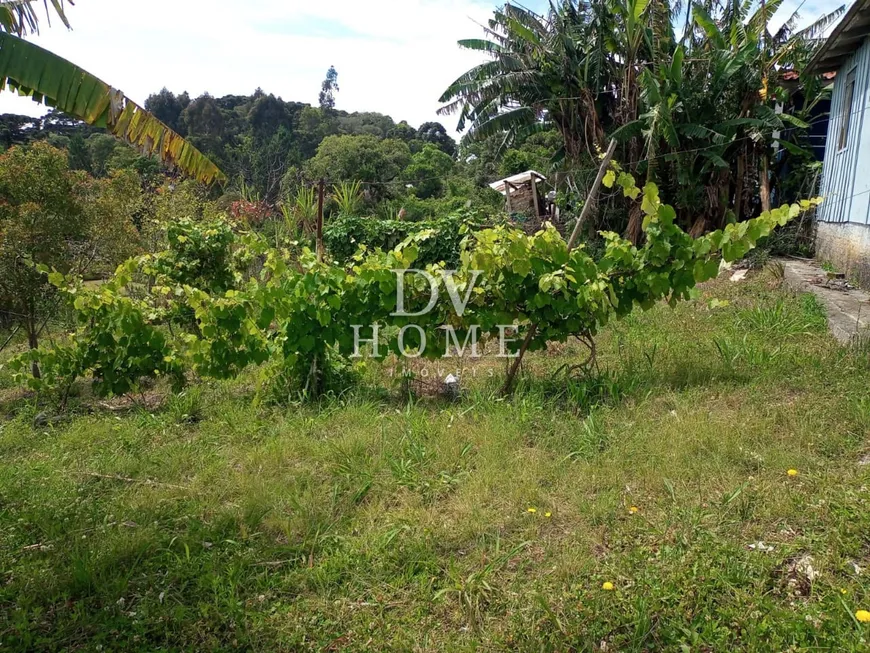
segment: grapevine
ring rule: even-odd
[[[424,312],[431,299],[430,281],[418,274],[404,278],[405,313],[421,313],[413,317],[397,315],[398,270],[413,269],[434,236],[432,229],[413,233],[391,250],[360,248],[346,263],[322,262],[306,248],[298,258],[253,236],[238,238],[229,227],[183,221],[171,229],[168,251],[131,260],[120,267],[111,281],[96,289],[87,289],[78,281],[53,272],[49,279],[70,297],[78,318],[78,329],[67,342],[23,355],[11,367],[24,378],[29,360],[39,361],[44,378],[28,380],[34,388],[63,386],[80,377],[93,377],[98,394],[115,395],[131,391],[144,378],[169,377],[177,388],[190,375],[220,379],[235,378],[247,368],[270,360],[307,390],[317,392],[331,358],[358,355],[355,332],[369,339],[376,328],[380,340],[370,353],[381,358],[392,352],[440,358],[450,349],[450,330],[461,343],[471,333],[482,338],[499,336],[505,325],[537,325],[528,346],[533,352],[575,336],[589,343],[610,319],[623,317],[638,307],[645,310],[663,300],[672,305],[691,297],[696,284],[717,276],[720,262],[740,259],[772,230],[818,205],[820,198],[781,207],[694,240],[674,223],[675,209],[661,202],[656,185],[636,186],[633,178],[614,164],[604,177],[605,186],[620,188],[625,196],[641,203],[645,243],[638,247],[614,233],[602,233],[607,247],[596,261],[582,244],[570,251],[563,237],[549,223],[533,236],[507,225],[463,233],[457,269],[449,271],[443,261],[424,265],[442,298],[450,289],[469,300],[461,316],[447,300]],[[255,258],[261,262],[258,274],[242,274],[241,269]],[[507,345],[514,352],[521,346],[516,339]]]

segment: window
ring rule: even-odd
[[[847,74],[846,83],[843,105],[843,110],[838,141],[838,150],[842,150],[847,146],[849,129],[853,107],[855,84],[855,71],[854,69]]]

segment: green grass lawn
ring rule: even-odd
[[[306,650],[398,651],[535,650],[572,651],[869,650],[870,626],[853,615],[870,604],[870,465],[860,464],[870,450],[870,365],[866,350],[840,348],[827,333],[822,312],[811,296],[795,297],[778,288],[776,275],[766,271],[741,284],[719,281],[705,286],[702,298],[672,310],[664,305],[609,326],[599,338],[599,377],[569,380],[555,370],[584,356],[578,347],[532,356],[513,400],[495,399],[502,367],[490,378],[485,365],[456,404],[428,398],[409,403],[372,382],[386,373],[370,365],[366,386],[316,406],[273,407],[257,401],[257,373],[237,383],[199,385],[155,408],[117,411],[82,397],[69,419],[34,428],[35,402],[0,379],[0,651]]]

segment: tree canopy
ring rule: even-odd
[[[572,186],[582,188],[594,173],[596,156],[613,137],[620,144],[616,157],[638,176],[656,182],[673,201],[682,221],[696,234],[769,206],[771,194],[770,153],[776,141],[787,141],[800,150],[809,112],[825,91],[803,70],[825,29],[842,14],[842,6],[804,30],[796,30],[797,13],[776,30],[770,30],[770,20],[783,2],[742,3],[694,2],[688,5],[664,0],[605,0],[593,3],[558,0],[542,16],[519,5],[507,4],[495,11],[481,38],[460,41],[460,47],[480,53],[483,61],[457,78],[443,93],[441,114],[457,114],[459,131],[467,131],[466,144],[497,138],[500,152],[511,146],[519,147],[537,133],[554,130],[561,136],[561,145],[552,158],[553,164],[573,177]],[[791,104],[785,74],[799,75],[803,88],[811,93],[799,106]],[[640,237],[640,213],[634,209],[626,231],[633,241]],[[785,104],[785,112],[776,111],[777,104]]]

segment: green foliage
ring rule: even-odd
[[[452,158],[456,152],[456,145],[452,138],[448,135],[445,128],[441,123],[433,122],[428,122],[422,124],[417,131],[417,139],[424,143],[433,145],[444,153]]]
[[[185,127],[182,121],[182,112],[189,105],[190,101],[189,95],[185,92],[177,96],[165,87],[159,93],[150,95],[146,100],[144,105],[146,109],[152,113],[160,120],[172,129],[182,135],[186,135]]]
[[[88,224],[85,206],[86,199],[85,176],[69,170],[67,158],[63,152],[46,144],[39,143],[30,148],[16,147],[0,156],[0,194],[3,198],[0,209],[0,290],[3,305],[9,306],[8,301],[22,310],[28,298],[35,299],[44,289],[44,278],[33,267],[37,264],[44,264],[64,270],[70,269],[77,258],[73,254],[76,244],[86,242]]]
[[[144,260],[148,263],[144,271],[156,276],[164,277],[168,283],[203,289],[213,293],[222,293],[234,286],[235,276],[232,264],[232,245],[235,238],[231,228],[225,221],[219,220],[198,222],[185,217],[167,227],[168,249]]]
[[[285,198],[280,207],[287,231],[291,233],[298,229],[305,233],[310,234],[314,232],[317,215],[318,201],[317,190],[309,186],[300,186],[294,196]]]
[[[353,182],[342,182],[335,185],[332,195],[332,201],[339,216],[351,216],[358,215],[363,203],[363,196],[360,181]]]
[[[341,263],[350,261],[362,245],[368,250],[390,251],[413,237],[417,249],[417,263],[423,266],[443,262],[449,267],[458,265],[462,242],[468,229],[478,228],[482,221],[477,217],[461,211],[440,219],[409,222],[393,219],[378,219],[370,217],[342,217],[330,224],[324,233],[324,243],[335,260]]]
[[[66,392],[77,378],[88,375],[94,377],[94,391],[101,396],[121,395],[137,390],[142,378],[169,377],[177,390],[184,383],[184,368],[176,350],[169,341],[165,332],[159,328],[158,314],[147,302],[130,297],[125,290],[130,283],[135,266],[132,261],[120,268],[113,279],[94,290],[87,290],[79,283],[55,271],[48,276],[51,282],[65,292],[72,302],[79,327],[69,341],[46,350],[32,350],[9,363],[9,369],[20,378],[26,374],[28,363],[37,363],[41,370],[41,378],[28,378],[27,382],[33,390],[60,389]]]
[[[414,222],[431,221],[457,213],[479,215],[482,222],[493,222],[504,218],[503,209],[504,203],[503,196],[490,189],[480,193],[471,192],[464,196],[464,192],[469,189],[464,185],[459,188],[453,188],[452,180],[448,180],[449,194],[444,197],[423,200],[413,195],[409,195],[382,202],[378,207],[377,217],[381,219]]]
[[[200,385],[187,388],[181,392],[170,397],[166,406],[166,413],[169,415],[172,422],[178,424],[193,424],[199,422],[203,415],[203,389]]]
[[[192,309],[195,321],[194,333],[187,334],[184,338],[187,354],[196,372],[202,376],[220,379],[233,378],[252,363],[263,363],[268,359],[270,351],[265,332],[270,326],[274,313],[272,309],[264,305],[261,297],[253,297],[230,290],[222,295],[213,295],[196,288],[178,287],[159,287],[154,290],[168,297],[183,295],[183,302],[175,310],[180,312],[187,308]]]
[[[453,158],[433,145],[428,144],[420,151],[413,155],[411,162],[405,170],[403,174],[406,184],[411,185],[411,192],[418,198],[425,199],[442,196],[445,189],[445,181],[453,169],[454,163]]]
[[[655,184],[647,183],[641,192],[627,173],[615,172],[604,180],[609,187],[619,183],[625,196],[640,200],[646,243],[640,249],[612,232],[603,234],[606,244],[602,256],[596,261],[581,246],[569,252],[565,241],[551,225],[530,236],[508,225],[473,231],[457,215],[427,228],[416,223],[393,248],[388,239],[399,239],[399,222],[371,232],[367,227],[381,224],[353,219],[337,220],[330,238],[336,249],[341,243],[364,244],[357,239],[377,240],[376,247],[363,247],[342,265],[319,261],[308,249],[296,260],[285,250],[269,248],[260,237],[237,238],[226,224],[182,220],[168,229],[169,250],[125,263],[112,282],[90,291],[75,284],[68,289],[81,326],[72,344],[34,353],[28,358],[52,367],[47,383],[74,374],[92,373],[103,393],[129,392],[142,378],[168,375],[181,382],[183,362],[201,376],[231,379],[251,364],[274,360],[280,375],[290,374],[303,394],[320,395],[339,355],[354,354],[354,328],[383,325],[382,345],[375,354],[401,353],[400,328],[414,324],[403,345],[431,358],[445,355],[450,341],[443,327],[451,324],[462,342],[470,332],[495,338],[504,326],[522,322],[538,325],[530,349],[544,349],[550,341],[564,342],[571,336],[593,337],[613,317],[625,317],[636,307],[647,309],[663,299],[672,304],[690,297],[696,284],[718,274],[720,256],[729,262],[745,255],[760,238],[819,203],[815,200],[784,207],[694,240],[675,224],[675,209],[660,202]],[[446,297],[449,283],[470,299],[462,317],[445,301],[414,319],[395,315],[398,281],[394,270],[425,267],[436,280],[437,289]],[[416,313],[429,304],[430,282],[415,275],[406,285],[406,308]],[[256,259],[262,262],[260,277],[243,280],[234,261]],[[174,324],[187,331],[169,340],[159,326]],[[144,295],[131,287],[135,273],[145,275]],[[62,275],[52,274],[53,283],[66,288]],[[448,260],[459,251],[459,266]],[[107,335],[124,333],[120,342]],[[516,340],[508,346],[513,352],[520,346]]]
[[[794,308],[781,301],[771,305],[758,306],[740,312],[737,317],[737,324],[741,329],[768,333],[775,332],[782,336],[788,336],[803,333],[824,331],[827,325],[827,316],[824,308],[819,305],[814,296],[807,294],[800,307]]]
[[[141,188],[140,177],[132,170],[116,170],[107,178],[89,180],[86,186],[87,200],[86,210],[88,222],[88,239],[91,249],[91,256],[86,273],[93,277],[109,275],[119,263],[142,251],[142,240],[136,222],[144,214],[146,200]]]
[[[814,194],[819,171],[807,139],[808,124],[820,114],[818,103],[829,95],[816,74],[804,72],[825,31],[843,11],[841,7],[804,30],[797,30],[798,16],[793,14],[773,30],[770,24],[779,6],[749,3],[674,3],[630,0],[583,3],[559,0],[535,11],[511,2],[497,8],[485,28],[485,38],[459,41],[462,48],[478,53],[482,61],[460,76],[443,92],[441,113],[458,115],[457,130],[467,132],[462,148],[477,155],[478,182],[494,180],[496,169],[502,177],[547,163],[557,165],[569,190],[581,189],[579,201],[595,176],[597,155],[613,139],[617,141],[617,156],[635,176],[657,183],[677,211],[678,221],[688,231],[700,234],[724,225],[730,212],[740,219],[768,208],[759,198],[774,195],[788,202]],[[639,214],[627,212],[621,197],[603,197],[595,225],[626,233],[634,243],[640,242]],[[770,174],[769,154],[774,141],[783,142],[782,175]],[[559,136],[535,148],[533,139],[555,131]],[[788,80],[801,70],[800,85]]]
[[[136,250],[137,239],[130,219],[141,197],[137,180],[123,175],[107,180],[92,180],[83,171],[70,171],[67,154],[45,143],[37,143],[30,147],[15,147],[0,156],[0,251],[0,307],[5,323],[17,323],[28,335],[30,347],[36,347],[46,320],[53,316],[56,303],[53,299],[54,291],[37,268],[43,265],[67,273],[90,274],[104,266],[113,266]]]
[[[93,134],[87,141],[87,145],[90,162],[90,172],[98,176],[104,176],[109,172],[110,160],[114,154],[119,142],[111,136],[107,134]]]
[[[69,167],[74,170],[83,170],[87,172],[92,172],[92,160],[90,151],[83,137],[79,134],[75,134],[69,141],[68,145]]]
[[[154,193],[147,196],[147,208],[140,228],[143,238],[146,242],[145,251],[156,252],[167,248],[166,236],[168,228],[179,219],[187,219],[197,222],[207,222],[223,220],[233,201],[232,197],[222,198],[222,202],[216,202],[211,199],[207,188],[201,184],[192,180],[177,182],[173,180],[165,180],[163,184],[157,187]]]
[[[312,179],[323,178],[333,182],[337,181],[360,182],[371,184],[371,194],[376,198],[381,198],[398,191],[397,187],[391,188],[410,161],[411,155],[407,144],[401,141],[388,139],[382,140],[372,135],[336,135],[325,138],[317,149],[317,153],[306,165],[307,174]]]
[[[499,165],[499,176],[506,177],[521,173],[530,170],[535,170],[539,172],[545,172],[551,168],[558,153],[562,148],[562,138],[556,129],[532,134],[520,142],[516,143],[516,147],[506,150],[501,157]]]

